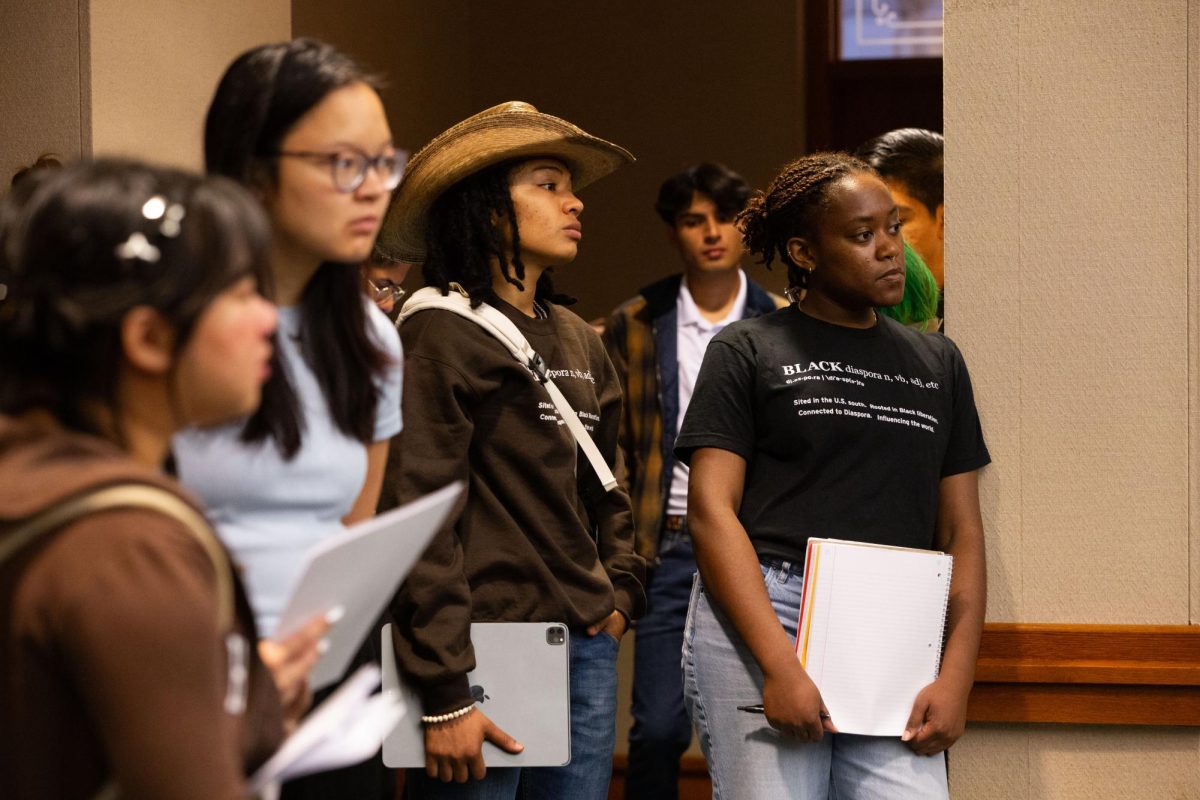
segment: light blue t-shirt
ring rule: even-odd
[[[244,421],[211,429],[184,431],[174,437],[173,448],[180,481],[202,499],[220,536],[240,564],[261,637],[271,636],[297,580],[307,551],[316,543],[345,531],[341,520],[351,509],[365,482],[367,467],[366,446],[337,428],[315,376],[299,352],[300,309],[280,307],[277,345],[303,417],[302,446],[292,460],[285,461],[273,440],[249,444],[238,440]],[[373,441],[387,440],[401,429],[402,350],[398,334],[386,316],[369,302],[368,321],[373,336],[393,361],[377,384],[380,396]]]

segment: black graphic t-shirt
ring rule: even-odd
[[[760,557],[802,562],[810,535],[920,548],[933,546],[940,479],[979,468],[989,462],[967,370],[958,348],[942,334],[921,334],[880,315],[876,326],[864,330],[829,324],[789,307],[764,316],[732,324],[714,338],[708,348],[676,446],[676,454],[687,463],[697,448],[714,447],[737,453],[748,462],[739,517]]]

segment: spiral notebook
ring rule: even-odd
[[[954,557],[941,552],[829,539],[809,538],[796,645],[797,657],[820,691],[834,725],[843,733],[899,737],[903,732],[917,693],[937,677],[940,664]]]

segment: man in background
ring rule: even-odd
[[[635,629],[635,667],[626,798],[677,798],[679,759],[692,741],[692,726],[684,708],[680,655],[695,562],[686,522],[688,467],[676,461],[672,450],[709,340],[732,321],[773,311],[784,303],[747,278],[740,265],[744,252],[741,235],[734,223],[751,192],[743,177],[718,164],[700,163],[666,180],[654,208],[667,226],[667,236],[678,253],[684,270],[647,286],[612,312],[605,324],[604,341],[626,392],[620,439],[628,463],[627,485],[633,504],[637,551],[647,560],[647,611]]]

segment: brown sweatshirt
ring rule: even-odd
[[[622,489],[606,493],[544,390],[500,342],[474,322],[436,308],[414,314],[400,328],[406,359],[403,401],[404,431],[392,441],[382,500],[384,507],[406,502],[457,479],[467,483],[466,501],[456,521],[436,537],[392,603],[398,663],[407,680],[420,691],[426,713],[436,715],[471,701],[466,675],[476,665],[469,635],[470,621],[559,621],[577,629],[605,619],[615,608],[632,620],[644,611],[644,561],[633,552],[633,527],[628,495]],[[581,318],[560,307],[550,306],[548,319],[532,319],[500,300],[490,302],[513,321],[548,365],[548,370],[614,470],[620,470],[617,436],[621,412],[621,391],[617,376],[598,336]]]
[[[45,535],[0,564],[0,797],[15,800],[27,798],[89,798],[114,777],[124,798],[220,800],[244,797],[244,775],[268,756],[282,737],[282,715],[271,677],[257,659],[253,619],[238,583],[235,632],[241,636],[250,673],[246,711],[226,712],[233,661],[227,650],[227,630],[218,630],[216,581],[211,560],[183,524],[158,512],[133,508],[99,511]],[[164,487],[193,503],[174,482],[138,464],[102,439],[0,416],[0,542],[25,519],[71,497],[108,485],[136,482]]]

